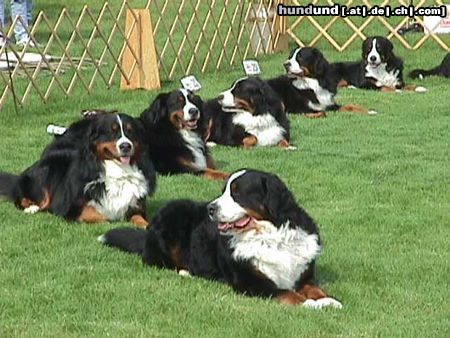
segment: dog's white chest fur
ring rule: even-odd
[[[192,131],[184,130],[180,130],[181,135],[185,141],[187,146],[191,151],[194,158],[194,162],[195,166],[199,169],[206,169],[207,165],[206,158],[204,154],[204,143],[199,136],[199,135]]]
[[[124,165],[111,160],[106,160],[104,163],[104,173],[101,174],[98,180],[88,183],[85,187],[85,191],[89,189],[89,186],[93,184],[104,183],[105,187],[105,191],[102,197],[98,201],[92,200],[87,204],[93,207],[109,220],[120,220],[124,218],[128,210],[132,207],[136,207],[139,200],[147,195],[148,191],[148,185],[145,177],[137,166],[133,165]]]
[[[372,78],[376,80],[376,86],[381,87],[385,86],[386,87],[396,88],[400,83],[398,76],[399,72],[399,69],[394,69],[389,72],[386,69],[387,63],[381,63],[376,67],[372,67],[368,65],[364,68],[366,69],[365,78]]]
[[[262,146],[270,146],[277,145],[280,141],[284,139],[285,129],[281,127],[275,118],[269,113],[261,115],[253,115],[248,112],[237,112],[233,117],[233,124],[239,125],[243,127],[248,134],[254,135],[257,139],[257,145]]]
[[[278,229],[271,223],[266,221],[262,221],[257,223],[262,227],[262,231],[250,230],[240,234],[235,234],[230,239],[230,245],[234,250],[232,256],[236,261],[243,260],[249,260],[253,266],[276,284],[279,289],[294,289],[295,283],[313,260],[319,255],[321,248],[318,242],[318,234],[308,234],[301,229],[292,229],[285,225]]]
[[[322,88],[317,80],[312,78],[304,77],[305,78],[300,78],[293,81],[293,86],[300,90],[306,90],[308,89],[313,90],[319,102],[320,103],[308,102],[308,107],[316,111],[323,111],[327,109],[327,107],[335,105],[334,94],[326,89]]]

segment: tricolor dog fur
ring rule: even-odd
[[[341,308],[342,304],[337,300],[329,296],[315,283],[315,263],[322,249],[318,227],[312,218],[296,202],[294,197],[283,182],[275,175],[255,170],[244,169],[235,172],[230,176],[221,195],[210,203],[204,203],[185,200],[172,201],[160,209],[151,220],[152,227],[146,230],[129,228],[114,229],[99,237],[100,243],[139,255],[147,265],[176,270],[181,274],[196,276],[225,283],[238,292],[251,296],[271,298],[285,304],[317,308],[329,307]]]
[[[152,194],[155,188],[155,171],[147,153],[143,136],[143,128],[139,121],[125,114],[117,113],[107,113],[85,118],[71,125],[62,135],[55,138],[46,148],[38,161],[19,175],[1,173],[0,178],[0,195],[8,198],[27,213],[46,211],[70,220],[91,223],[124,220],[129,220],[137,226],[146,227],[148,223],[146,219],[145,204],[146,197]]]
[[[282,99],[285,109],[288,113],[303,114],[307,117],[313,118],[326,116],[326,111],[339,111],[352,112],[366,114],[376,114],[376,112],[354,105],[348,105],[342,106],[336,103],[335,97],[340,79],[339,75],[334,67],[329,63],[321,52],[317,48],[309,47],[298,47],[293,50],[288,59],[283,63],[287,74],[273,79],[269,79],[267,82]]]
[[[429,76],[439,76],[443,77],[450,78],[450,53],[448,53],[443,59],[440,65],[439,65],[434,68],[426,70],[427,69],[414,69],[414,70],[410,72],[409,76],[414,79],[422,79]]]
[[[215,99],[207,101],[203,106],[210,129],[208,141],[223,145],[238,146],[245,148],[250,148],[256,146],[277,146],[289,149],[295,149],[289,144],[290,138],[289,122],[280,97],[266,82],[257,77],[244,77],[234,82],[230,89],[223,92]]]
[[[226,179],[228,174],[216,171],[214,162],[205,144],[205,140],[208,136],[209,131],[203,115],[203,103],[200,97],[186,89],[179,89],[171,92],[159,94],[147,109],[143,111],[140,117],[146,132],[146,142],[149,148],[149,153],[157,171],[162,174],[170,174],[191,173],[203,176],[210,179]]]
[[[428,91],[423,87],[411,85],[405,85],[403,78],[403,61],[393,53],[394,45],[387,39],[380,36],[366,38],[362,45],[362,60],[355,62],[342,62],[333,64],[340,75],[340,87],[351,86],[359,88],[386,91],[398,91],[402,89],[417,92],[423,92]]]

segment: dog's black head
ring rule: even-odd
[[[203,116],[201,110],[203,104],[201,98],[190,91],[185,89],[181,89],[166,93],[159,94],[148,109],[141,114],[141,118],[146,125],[151,126],[155,126],[161,123],[169,124],[178,130],[184,129],[189,130],[196,130],[200,124],[199,122]]]
[[[313,222],[297,205],[292,194],[281,180],[275,175],[255,170],[241,170],[231,174],[226,184],[222,195],[213,201],[208,206],[208,213],[210,218],[214,221],[218,223],[218,229],[223,233],[243,232],[254,228],[256,223],[263,221],[271,222],[274,226],[278,228],[286,224],[286,222],[291,221],[290,226],[315,227]]]
[[[378,36],[368,38],[363,42],[362,49],[362,56],[365,64],[374,67],[376,67],[382,63],[388,63],[394,58],[393,49],[393,45],[388,39]]]
[[[218,100],[224,111],[229,112],[248,112],[254,115],[260,115],[277,112],[283,109],[281,100],[279,97],[267,83],[258,77],[246,77],[236,81],[230,89],[223,92],[219,95]]]
[[[284,62],[284,66],[289,77],[298,78],[306,77],[315,78],[317,79],[323,77],[329,67],[329,63],[328,62],[323,55],[317,48],[309,47],[304,47],[300,48],[297,48],[292,51],[289,57],[289,59]]]
[[[141,148],[143,131],[140,123],[132,117],[125,114],[113,113],[96,115],[95,118],[90,118],[91,123],[88,141],[90,150],[93,150],[98,159],[102,161],[108,160],[112,160],[122,165],[128,165],[136,163],[139,159],[141,152]]]

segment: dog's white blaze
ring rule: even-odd
[[[191,118],[190,113],[189,115],[189,110],[193,108],[194,109],[198,109],[197,106],[192,103],[188,98],[188,90],[181,88],[180,90],[183,95],[185,99],[185,104],[183,107],[183,118],[185,121],[189,121]]]
[[[190,150],[194,158],[194,162],[195,166],[199,169],[206,169],[207,165],[206,158],[204,154],[204,143],[198,134],[193,131],[182,129],[179,132],[185,141],[187,146]]]
[[[116,147],[119,154],[121,154],[120,145],[124,144],[125,143],[129,143],[131,146],[131,152],[133,152],[133,144],[129,138],[125,136],[122,120],[118,114],[116,115],[119,126],[120,126],[121,136],[117,141],[116,143]]]
[[[231,185],[234,180],[241,176],[245,174],[246,170],[242,170],[232,174],[228,180],[223,194],[211,203],[214,203],[217,207],[217,217],[220,222],[233,222],[238,220],[241,218],[246,216],[246,211],[238,204],[234,200],[231,195]]]
[[[277,145],[280,141],[284,139],[285,129],[279,125],[277,121],[272,115],[268,113],[260,115],[254,115],[248,112],[239,112],[234,115],[232,120],[233,124],[240,125],[248,133],[255,136],[257,139],[257,145],[262,146],[270,146]]]
[[[291,58],[287,60],[290,62],[290,71],[293,73],[298,73],[302,72],[300,65],[297,60],[297,56],[301,49],[302,48],[297,48],[294,52]]]
[[[398,69],[394,69],[388,72],[386,69],[387,65],[386,63],[380,63],[377,67],[373,67],[369,65],[365,66],[366,71],[365,76],[367,78],[372,78],[376,80],[376,87],[380,87],[384,86],[394,88],[400,84],[399,74],[400,70]]]
[[[232,93],[233,89],[235,88],[238,83],[248,78],[249,77],[243,77],[243,78],[236,80],[230,89],[226,90],[219,94],[219,96],[223,96],[223,99],[219,101],[220,105],[224,107],[230,108],[232,109],[223,109],[224,111],[229,112],[244,111],[241,109],[233,109],[231,108],[235,107],[234,96]]]
[[[308,234],[303,230],[299,228],[290,228],[288,223],[277,229],[271,222],[265,221],[257,221],[259,229],[253,229],[246,231],[240,233],[236,232],[232,234],[229,242],[231,248],[234,249],[232,255],[236,261],[245,260],[250,261],[253,266],[276,284],[278,288],[290,290],[294,289],[295,283],[313,260],[317,258],[321,250],[318,240],[318,234]]]
[[[321,87],[317,79],[306,77],[302,77],[304,78],[299,78],[293,81],[293,86],[300,90],[306,90],[308,89],[313,90],[316,96],[319,103],[308,102],[308,107],[316,111],[323,111],[327,109],[327,107],[335,105],[334,94],[327,90]]]
[[[367,56],[367,62],[373,62],[369,59],[373,56],[375,56],[376,60],[374,62],[377,64],[381,63],[381,57],[379,53],[376,48],[376,43],[377,43],[376,39],[373,39],[372,42],[372,46],[371,50]]]
[[[135,165],[123,165],[113,160],[107,160],[103,162],[104,171],[96,181],[89,182],[84,189],[86,192],[94,184],[104,183],[105,189],[103,196],[98,201],[92,200],[87,204],[93,207],[105,217],[111,221],[124,219],[127,212],[130,208],[136,207],[139,200],[147,195],[148,191],[148,185],[145,177],[139,168]]]

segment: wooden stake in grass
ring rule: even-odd
[[[121,80],[121,90],[145,89],[148,90],[161,88],[158,65],[150,13],[148,9],[141,9],[135,10],[127,9],[126,24],[125,30],[126,34],[126,47],[123,55],[122,66],[127,76],[122,75]]]

